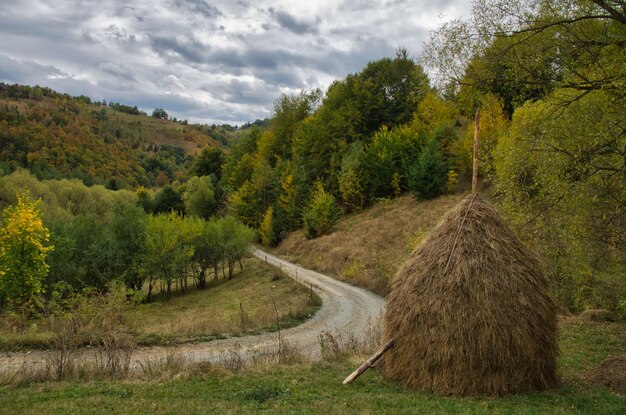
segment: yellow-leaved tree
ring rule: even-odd
[[[0,231],[0,305],[4,307],[25,305],[34,301],[42,291],[42,282],[48,271],[48,266],[46,262],[46,255],[53,247],[49,245],[49,231],[44,225],[36,202],[31,202],[27,193],[18,196],[16,205],[8,206],[3,212],[3,225]]]

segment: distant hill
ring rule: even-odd
[[[204,147],[226,147],[235,141],[240,131],[265,122],[259,121],[240,128],[228,125],[216,126],[188,124],[187,120],[164,119],[152,117],[132,106],[116,103],[95,102],[85,96],[74,97],[45,88],[0,83],[0,174],[7,174],[19,167],[28,169],[40,179],[67,178],[79,178],[87,185],[102,184],[112,188],[133,188],[139,186],[154,187],[185,178],[194,156]]]

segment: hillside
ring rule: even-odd
[[[0,84],[0,172],[8,173],[19,167],[30,169],[39,179],[77,178],[88,184],[105,184],[113,188],[125,187],[132,188],[139,186],[151,187],[186,177],[192,158],[205,147],[222,147],[233,140],[239,131],[236,127],[226,126],[189,125],[186,121],[162,119],[149,116],[133,107],[116,103],[105,103],[93,102],[87,97],[73,97],[45,88]]]
[[[304,266],[312,268],[373,291],[381,295],[386,295],[389,288],[388,284],[409,253],[438,222],[446,212],[455,206],[464,196],[459,194],[444,196],[428,201],[418,201],[411,195],[402,196],[396,199],[379,202],[370,208],[345,216],[338,223],[334,232],[314,239],[307,239],[303,230],[290,233],[276,249],[276,253]]]

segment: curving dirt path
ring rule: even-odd
[[[374,324],[379,324],[385,305],[384,299],[363,289],[355,287],[322,274],[301,267],[260,250],[254,248],[253,255],[281,269],[293,279],[312,288],[322,298],[322,306],[313,317],[301,325],[284,330],[280,334],[282,341],[306,357],[317,360],[320,355],[319,334],[326,331],[345,340],[352,337],[362,341]],[[263,334],[238,337],[193,344],[186,344],[173,347],[141,347],[134,351],[131,360],[132,367],[137,369],[147,362],[154,362],[165,359],[175,353],[189,362],[209,361],[216,362],[231,358],[248,358],[276,352],[278,348],[278,333],[267,333]],[[0,353],[0,372],[13,371],[25,365],[45,365],[50,352],[36,352]],[[93,358],[92,354],[86,354],[85,358]],[[238,349],[237,355],[233,356],[232,351]]]

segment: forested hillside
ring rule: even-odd
[[[183,181],[187,178],[193,157],[205,147],[224,147],[235,138],[238,128],[227,125],[219,126],[193,125],[184,120],[169,119],[165,111],[157,107],[151,117],[131,106],[113,102],[93,102],[88,96],[72,97],[46,88],[0,84],[0,168],[6,175],[19,167],[28,169],[40,179],[76,178],[88,185],[101,184],[113,189],[162,186],[175,180]]]

